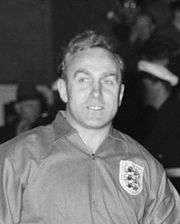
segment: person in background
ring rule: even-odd
[[[135,22],[132,28],[131,34],[129,38],[130,43],[136,43],[134,42],[139,41],[143,43],[150,38],[153,31],[155,27],[154,21],[153,20],[150,16],[150,15],[145,12],[143,14],[143,12],[139,14],[138,14]]]
[[[126,86],[121,107],[119,108],[115,118],[113,121],[115,128],[127,134],[136,139],[138,138],[139,133],[137,129],[140,121],[138,119],[139,115],[141,112],[141,93],[139,93],[139,77],[137,74],[137,64],[140,58],[157,61],[158,63],[169,64],[171,47],[163,40],[154,39],[149,36],[150,32],[148,23],[143,22],[150,19],[147,14],[140,14],[139,16],[140,22],[142,19],[142,25],[144,23],[145,33],[147,32],[147,36],[148,38],[141,42],[140,46],[134,51],[132,50],[130,54],[127,54],[128,60],[132,62],[126,63],[124,79],[125,86]],[[144,32],[140,28],[139,34]]]
[[[43,85],[43,89],[38,87],[38,90],[42,92],[46,92],[44,94],[46,97],[47,95],[50,96],[45,98],[50,98],[46,112],[42,114],[44,116],[40,116],[34,123],[34,127],[40,126],[43,125],[47,125],[51,123],[55,118],[59,110],[65,110],[65,104],[61,99],[59,96],[59,91],[58,93],[57,85],[58,79],[53,83],[51,88],[44,88],[44,86]]]
[[[171,16],[171,20],[167,23],[162,26],[158,27],[157,28],[154,32],[153,34],[154,38],[162,39],[166,39],[167,44],[168,42],[174,45],[175,47],[174,56],[175,56],[180,54],[180,1],[178,0],[179,1],[174,1],[170,4],[171,6],[172,15]]]
[[[15,103],[14,104],[16,115],[12,121],[8,123],[4,126],[0,128],[0,141],[1,143],[6,141],[16,136],[21,133],[30,129],[34,127],[36,121],[40,116],[42,112],[43,108],[45,104],[45,101],[41,93],[38,91],[33,83],[28,82],[26,83],[20,83],[17,88],[17,94],[16,92],[17,99]]]
[[[168,170],[168,174],[172,177],[175,177],[172,180],[179,191],[180,191],[180,154],[179,150],[180,146],[180,101],[176,94],[175,87],[178,84],[179,78],[171,72],[163,65],[159,63],[142,60],[138,62],[139,75],[141,80],[143,101],[144,107],[142,111],[141,118],[139,119],[141,127],[141,132],[139,140],[164,166]]]
[[[117,224],[122,223],[126,224],[139,223],[178,224],[180,219],[180,198],[176,190],[168,179],[162,166],[138,143],[128,136],[112,128],[112,121],[122,100],[124,88],[122,81],[123,65],[122,59],[116,53],[111,44],[105,36],[98,34],[93,31],[86,31],[74,37],[67,46],[62,63],[62,75],[58,82],[58,90],[62,99],[66,104],[66,111],[59,111],[55,120],[48,126],[42,126],[18,136],[18,137],[2,145],[0,151],[0,223],[27,223],[70,224],[74,223],[83,224]]]
[[[155,22],[151,16],[147,12],[143,12],[142,10],[142,12],[138,14],[134,23],[131,29],[131,32],[129,38],[130,47],[129,56],[128,67],[129,65],[133,72],[135,68],[136,68],[140,53],[141,49],[146,42],[150,39],[153,33],[156,26]]]
[[[143,7],[146,12],[151,15],[151,16],[155,22],[157,26],[157,28],[161,27],[165,27],[170,23],[172,14],[170,5],[171,5],[172,0],[146,0],[144,3]]]

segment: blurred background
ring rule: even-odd
[[[110,32],[114,33],[113,29],[116,25],[126,23],[125,25],[132,23],[134,21],[134,17],[140,7],[148,6],[157,1],[143,0],[139,1],[127,0],[30,0],[26,1],[20,0],[1,0],[0,5],[0,69],[1,67],[0,83],[5,84],[10,84],[25,80],[25,81],[32,80],[38,83],[44,83],[48,84],[55,80],[56,76],[57,76],[56,71],[57,56],[65,43],[75,34],[85,29],[90,28],[105,32]],[[158,8],[153,12],[155,17],[162,17],[157,20],[168,19],[168,15],[166,11],[158,10]],[[167,0],[162,0],[166,4]]]
[[[72,36],[85,29],[94,29],[108,33],[113,34],[114,27],[121,22],[121,10],[124,9],[124,2],[119,0],[30,0],[26,1],[22,0],[1,0],[0,3],[0,125],[5,124],[4,104],[16,99],[16,94],[17,84],[20,82],[32,82],[37,84],[35,85],[45,85],[51,88],[51,86],[57,78],[57,65],[60,59],[62,50],[65,44],[69,41]],[[131,8],[135,9],[139,3],[132,1],[126,1],[130,3],[133,3]]]
[[[52,87],[58,76],[57,71],[58,63],[60,62],[63,49],[67,42],[76,34],[86,29],[93,29],[104,33],[112,37],[117,44],[120,54],[126,62],[127,73],[125,82],[127,82],[127,89],[132,89],[131,82],[134,86],[134,76],[129,74],[136,69],[136,63],[138,60],[139,50],[144,43],[149,37],[156,27],[163,27],[171,21],[172,5],[177,1],[169,0],[76,0],[1,0],[0,3],[0,126],[5,124],[8,119],[7,116],[11,113],[12,105],[11,101],[15,101],[17,97],[16,93],[17,87],[20,82],[30,82],[43,87],[43,93],[50,98]],[[178,58],[174,67],[178,70]],[[143,18],[145,14],[150,18]],[[143,17],[138,20],[139,15]]]

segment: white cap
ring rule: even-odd
[[[170,85],[174,86],[178,84],[179,78],[168,70],[167,68],[157,63],[145,61],[146,60],[142,60],[138,62],[138,69],[139,71],[143,71],[149,73],[154,76],[162,80],[166,81],[170,83]]]

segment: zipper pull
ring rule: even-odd
[[[92,153],[91,156],[94,161],[96,157],[95,154],[95,153]]]

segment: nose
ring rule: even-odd
[[[102,94],[102,87],[100,82],[97,82],[93,83],[92,95],[97,98],[98,97]]]

